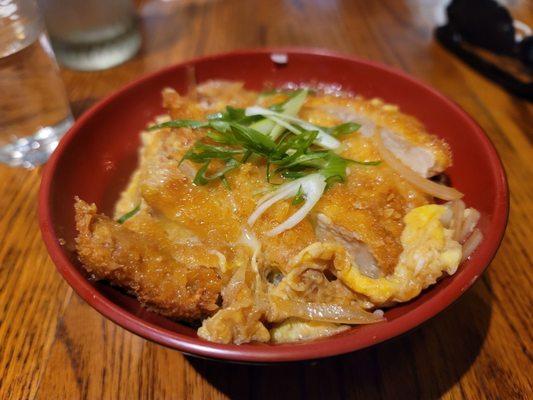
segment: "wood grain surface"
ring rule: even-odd
[[[234,365],[191,358],[140,338],[111,323],[79,299],[57,273],[43,245],[37,223],[37,195],[41,170],[27,171],[0,166],[0,399],[123,399],[320,398],[403,399],[426,398],[469,399],[532,399],[532,275],[533,151],[533,105],[513,97],[472,70],[433,41],[433,28],[444,20],[444,0],[262,0],[138,1],[143,41],[142,51],[133,59],[118,67],[100,72],[61,71],[76,117],[93,103],[143,73],[195,56],[246,47],[289,45],[323,47],[374,60],[402,69],[431,85],[461,105],[483,127],[501,155],[510,184],[511,210],[506,236],[494,261],[478,283],[450,308],[415,331],[394,340],[357,353],[310,364],[295,364],[269,367]],[[533,26],[533,0],[510,0],[505,2],[516,17]]]

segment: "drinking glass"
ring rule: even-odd
[[[37,5],[34,0],[0,0],[0,162],[5,164],[30,168],[45,162],[56,147],[61,137],[73,122],[68,100],[53,53],[51,49]]]
[[[134,5],[131,0],[39,0],[39,4],[43,12],[46,26],[56,55],[60,63],[67,67],[78,70],[100,70],[115,66],[133,57],[140,48],[141,39],[137,24]]]

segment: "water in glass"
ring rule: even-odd
[[[46,161],[57,145],[60,138],[71,125],[73,121],[63,83],[60,78],[58,69],[35,2],[30,0],[0,0],[0,162],[13,166],[31,167],[41,164]]]
[[[98,70],[113,67],[133,57],[140,48],[141,38],[136,21],[135,10],[132,0],[38,0],[44,14],[45,22],[55,53],[60,63],[67,67],[79,70]]]

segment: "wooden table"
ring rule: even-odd
[[[470,69],[434,42],[433,27],[444,19],[444,0],[379,1],[363,0],[181,1],[144,1],[139,4],[144,42],[139,56],[121,66],[102,72],[85,73],[63,70],[63,76],[76,116],[102,97],[143,73],[198,55],[246,47],[289,45],[324,47],[378,61],[405,70],[439,90],[457,102],[481,124],[497,148],[506,167],[511,191],[511,214],[506,236],[498,253],[487,272],[460,301],[416,331],[402,337],[355,354],[311,364],[264,367],[232,365],[194,359],[142,339],[111,323],[79,299],[54,269],[41,240],[37,222],[37,194],[41,172],[0,168],[0,399],[104,399],[111,398],[134,399],[255,397],[262,398],[389,398],[393,399],[432,398],[507,399],[532,398],[531,330],[533,173],[532,163],[533,105],[514,98]],[[533,2],[526,0],[508,0],[513,14],[533,26]]]

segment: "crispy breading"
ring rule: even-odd
[[[213,314],[218,308],[217,302],[221,288],[221,278],[214,269],[192,264],[186,265],[177,261],[155,243],[149,241],[141,235],[98,213],[95,205],[90,205],[77,198],[75,205],[76,217],[76,226],[79,234],[76,240],[76,248],[80,259],[89,273],[96,279],[106,279],[119,286],[126,288],[136,295],[140,302],[164,315],[190,321],[194,321]]]
[[[268,189],[265,179],[265,166],[246,163],[226,176],[230,186],[238,189],[230,191],[219,182],[213,182],[206,186],[195,186],[191,180],[199,165],[188,162],[179,164],[181,157],[194,141],[206,134],[204,129],[179,128],[144,133],[140,166],[117,206],[115,216],[125,213],[142,198],[151,209],[169,224],[178,226],[190,236],[210,247],[239,243],[247,219],[255,208],[262,192]],[[374,166],[362,166],[355,164],[350,167],[347,181],[328,190],[310,215],[295,227],[275,237],[267,237],[265,233],[289,217],[297,208],[286,201],[275,204],[251,228],[261,242],[263,261],[286,272],[286,261],[310,244],[316,241],[315,222],[317,213],[326,215],[335,227],[350,232],[350,236],[365,244],[385,274],[392,271],[402,250],[399,239],[403,228],[402,218],[410,209],[427,203],[430,199],[401,178],[386,165]],[[371,102],[356,98],[338,98],[330,96],[309,96],[301,114],[321,125],[339,123],[337,117],[327,116],[321,107],[329,106],[354,108],[374,118],[379,107]],[[206,112],[198,104],[170,89],[164,89],[163,98],[170,115],[175,118],[202,119]],[[343,137],[343,156],[355,160],[379,160],[379,153],[371,138],[360,134]],[[410,127],[416,127],[416,133],[409,133],[409,138],[418,143],[434,143],[434,139],[423,132],[418,123],[409,117],[393,110],[388,112],[384,122],[394,122],[394,128],[401,132],[410,132]],[[222,86],[210,83],[198,90],[205,96],[214,96]],[[449,163],[445,145],[437,152],[443,164]],[[249,92],[244,91],[237,98],[241,104],[254,98]],[[230,84],[232,93],[242,86]]]
[[[315,208],[315,212],[325,214],[333,224],[349,232],[358,240],[366,244],[385,274],[392,272],[402,250],[401,244],[399,239],[404,226],[402,219],[410,209],[426,204],[430,200],[428,196],[415,189],[412,185],[402,179],[387,165],[367,166],[354,164],[349,167],[350,171],[345,183],[334,186],[326,192]],[[353,135],[344,140],[345,149],[342,154],[346,158],[363,161],[379,160],[379,154],[371,139],[358,135]]]
[[[386,103],[379,99],[365,99],[359,96],[353,97],[326,95],[324,96],[311,96],[305,104],[300,113],[301,117],[319,125],[330,126],[349,121],[358,121],[362,126],[360,132],[365,136],[371,136],[377,124],[392,134],[387,139],[387,144],[396,144],[391,150],[408,165],[416,170],[418,166],[423,176],[432,176],[443,171],[452,164],[452,155],[448,143],[434,135],[429,134],[422,123],[414,117],[401,112],[397,106]],[[424,159],[421,167],[420,158]],[[392,138],[396,139],[389,143]]]
[[[340,246],[358,266],[359,280],[382,278],[394,272],[404,250],[401,239],[405,226],[404,218],[411,210],[432,202],[431,198],[403,179],[388,164],[372,165],[350,164],[346,181],[329,187],[313,210],[297,225],[273,237],[266,233],[289,218],[301,206],[292,204],[292,199],[275,203],[250,227],[247,222],[263,195],[274,187],[266,181],[266,165],[257,159],[240,165],[225,176],[229,188],[218,179],[202,186],[192,183],[200,164],[181,160],[186,151],[209,131],[204,128],[163,128],[153,131],[143,132],[139,166],[116,205],[114,217],[119,217],[140,204],[142,210],[122,225],[96,212],[96,206],[76,200],[77,248],[80,260],[95,279],[106,279],[133,292],[142,303],[165,315],[191,321],[206,318],[199,334],[207,339],[222,342],[268,341],[270,337],[265,321],[266,308],[257,306],[257,291],[250,291],[251,282],[242,285],[241,296],[225,296],[234,299],[219,310],[219,296],[240,271],[251,270],[251,256],[256,253],[259,267],[265,270],[281,271],[286,279],[275,291],[286,296],[288,302],[296,299],[307,302],[369,308],[376,306],[341,279],[333,280],[325,261],[321,268],[292,264],[288,262],[314,243]],[[406,163],[412,163],[428,176],[442,170],[451,164],[451,155],[446,143],[429,134],[417,120],[378,100],[366,100],[359,97],[323,95],[319,93],[308,97],[298,116],[321,126],[332,126],[347,120],[361,122],[363,126],[358,133],[338,137],[342,144],[338,153],[347,159],[359,161],[376,161],[381,159],[370,128],[381,125],[393,136],[391,150]],[[194,98],[183,97],[171,88],[163,90],[163,103],[169,115],[163,118],[204,120],[207,114],[222,110],[225,105],[244,107],[258,102],[266,106],[286,99],[286,93],[279,93],[269,98],[247,90],[238,82],[210,81],[198,87]],[[207,175],[212,174],[223,165],[216,159],[208,166]]]
[[[178,167],[178,162],[163,158],[153,158],[153,163],[146,167],[140,187],[143,199],[154,211],[173,223],[185,229],[198,240],[208,246],[219,246],[241,243],[246,221],[254,209],[262,191],[268,188],[265,179],[265,167],[246,163],[228,176],[229,185],[236,190],[229,190],[218,181],[205,186],[196,186]],[[288,259],[316,240],[314,229],[310,220],[303,221],[295,227],[275,237],[267,237],[265,233],[284,220],[296,210],[289,202],[280,202],[267,211],[264,217],[249,230],[255,233],[262,244],[263,255],[266,263],[283,268]]]

